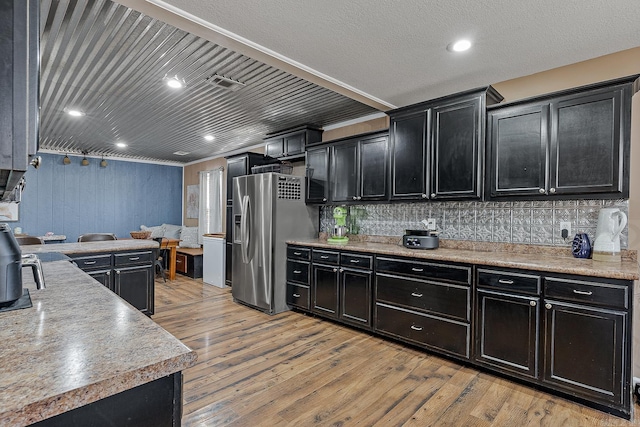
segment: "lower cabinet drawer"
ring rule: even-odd
[[[287,264],[286,279],[288,281],[299,282],[297,283],[308,285],[309,281],[309,262],[304,262],[291,260],[287,260]]]
[[[471,298],[471,288],[467,286],[425,281],[381,274],[377,274],[376,279],[376,300],[402,306],[411,309],[416,309],[442,315],[466,322],[470,322]]]
[[[304,286],[298,285],[291,283],[287,283],[287,304],[306,310],[310,310],[310,294],[308,286]]]
[[[463,323],[422,314],[408,310],[376,302],[376,315],[375,330],[379,332],[394,336],[409,342],[466,358],[470,358],[470,325]]]
[[[107,254],[103,255],[85,256],[71,258],[75,262],[80,269],[86,270],[109,267],[111,266],[111,254]]]
[[[145,264],[154,262],[153,255],[153,251],[145,251],[143,252],[119,253],[114,254],[114,265],[117,267],[124,266],[141,264]]]

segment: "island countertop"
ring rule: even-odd
[[[41,245],[29,245],[21,246],[22,253],[32,253],[57,252],[65,254],[88,253],[110,252],[117,251],[137,250],[146,249],[157,249],[159,245],[158,241],[147,239],[124,239],[122,240],[114,240],[102,241],[84,242],[64,243]]]
[[[140,312],[66,260],[43,264],[46,289],[36,290],[28,270],[24,270],[25,287],[29,289],[33,307],[0,313],[0,339],[3,344],[0,351],[0,425],[21,426],[34,423],[180,371],[194,364],[197,357],[196,353]]]
[[[410,249],[398,243],[392,243],[392,238],[385,241],[363,241],[351,240],[346,244],[339,245],[328,243],[324,238],[304,241],[287,241],[290,244],[320,248],[373,253],[373,254],[409,257],[424,260],[445,261],[496,267],[532,270],[627,280],[636,280],[640,278],[638,262],[634,259],[625,259],[621,263],[592,261],[592,259],[581,259],[572,257],[566,248],[548,247],[536,245],[500,244],[495,244],[483,242],[469,243],[461,243],[457,241],[441,241],[439,249],[432,250]]]

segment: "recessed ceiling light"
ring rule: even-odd
[[[74,117],[80,117],[85,116],[85,113],[78,109],[66,108],[65,107],[64,112]]]
[[[123,142],[118,142],[114,145],[116,145],[116,147],[121,148],[126,148],[127,146],[127,144]]]
[[[168,87],[175,89],[179,89],[185,86],[185,82],[184,79],[180,79],[177,75],[172,77],[166,76],[166,74],[163,80]]]
[[[471,47],[471,43],[469,40],[463,39],[451,43],[447,46],[447,50],[454,52],[462,52],[467,50]]]
[[[173,153],[174,155],[183,156],[189,154],[189,152],[183,151],[177,151]]]
[[[204,139],[208,141],[212,141],[216,138],[212,135],[206,135],[205,134]]]

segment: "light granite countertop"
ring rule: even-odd
[[[30,291],[33,307],[0,313],[0,414],[0,426],[25,426],[180,371],[194,364],[198,355],[172,335],[68,261],[57,261],[42,264],[47,289],[37,290],[28,271],[24,271],[25,286]],[[115,250],[100,243],[101,250]],[[124,249],[132,249],[128,242]],[[51,252],[53,245],[46,245]],[[74,243],[57,246],[78,245]]]
[[[539,271],[628,280],[636,280],[640,279],[639,269],[636,254],[632,253],[620,263],[595,261],[588,259],[579,259],[571,256],[570,249],[535,245],[524,245],[480,243],[469,244],[459,241],[445,241],[441,240],[440,247],[434,250],[409,249],[404,247],[396,239],[390,238],[376,241],[361,241],[351,240],[345,245],[330,244],[324,239],[318,239],[302,241],[288,241],[287,243],[320,248],[336,249],[385,255],[397,256],[436,261],[445,261],[515,269],[535,270]]]
[[[133,250],[152,249],[160,247],[157,241],[146,239],[125,239],[123,240],[116,240],[89,242],[84,242],[64,243],[40,245],[29,245],[21,246],[22,253],[60,252],[64,254],[108,252]]]

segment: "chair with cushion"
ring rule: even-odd
[[[168,241],[160,237],[152,239],[159,243],[159,248],[157,252],[156,259],[154,264],[159,270],[162,276],[164,282],[166,282],[165,267],[166,260],[168,259],[167,253],[168,251]]]
[[[35,236],[25,235],[23,236],[16,236],[16,239],[19,245],[39,245],[44,244],[44,242],[42,238]]]
[[[78,237],[78,242],[104,241],[117,240],[117,237],[112,233],[90,233],[86,234],[83,234]]]

